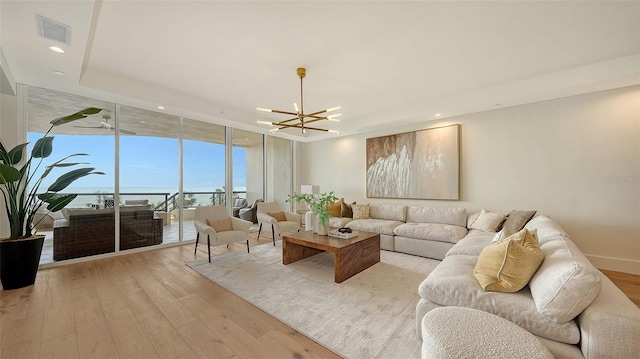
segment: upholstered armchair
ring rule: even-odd
[[[217,247],[224,244],[228,245],[234,242],[246,242],[248,254],[249,252],[249,229],[253,222],[251,222],[230,216],[225,206],[198,206],[195,211],[194,220],[194,225],[197,232],[196,243],[194,253],[196,253],[201,236],[206,237],[209,257],[209,262],[211,262],[211,245]]]
[[[257,212],[257,217],[259,225],[259,230],[257,240],[259,240],[263,225],[266,225],[271,228],[274,247],[276,237],[280,238],[281,234],[284,232],[290,232],[299,231],[301,219],[301,215],[299,214],[282,210],[278,202],[264,202],[258,203]]]

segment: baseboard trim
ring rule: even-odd
[[[616,258],[600,256],[592,255],[585,255],[596,268],[614,271],[628,273],[636,275],[640,275],[640,261],[634,260]]]

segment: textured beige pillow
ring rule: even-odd
[[[211,220],[207,219],[206,221],[208,225],[218,232],[227,231],[233,230],[231,217],[227,217],[227,218],[216,220]]]
[[[284,212],[282,211],[273,213],[267,212],[268,215],[274,218],[279,222],[286,221],[286,216]]]
[[[370,219],[370,215],[369,210],[370,212],[369,204],[357,205],[359,204],[354,204],[350,207],[352,207],[353,217],[354,220],[359,219]]]
[[[504,222],[502,228],[507,230],[510,233],[514,233],[520,231],[531,219],[536,214],[536,210],[528,211],[524,211],[512,210]]]
[[[500,228],[506,217],[504,214],[496,212],[491,212],[483,209],[477,219],[473,223],[469,229],[475,229],[487,232],[497,232]]]
[[[482,250],[474,269],[474,275],[483,289],[487,291],[510,292],[516,292],[524,288],[535,273],[544,259],[544,255],[538,246],[537,241],[533,234],[526,229],[524,229],[499,242],[489,245]]]
[[[340,217],[342,206],[343,201],[344,203],[344,198],[340,198],[339,200],[335,202],[331,201],[328,203],[327,208],[332,217]]]

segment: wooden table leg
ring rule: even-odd
[[[325,251],[313,248],[311,248],[300,245],[287,241],[285,236],[282,241],[283,253],[283,264],[286,265],[323,252]]]
[[[334,253],[335,257],[334,262],[334,279],[336,283],[340,283],[360,272],[380,262],[380,238],[377,236],[347,247],[340,248]]]

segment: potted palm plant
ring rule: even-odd
[[[313,211],[318,223],[316,230],[317,234],[326,235],[328,232],[328,220],[331,216],[328,207],[329,202],[338,200],[333,191],[328,193],[316,194],[302,194],[294,193],[285,201],[294,201],[297,203],[303,202]]]
[[[44,179],[56,168],[66,168],[86,164],[82,162],[65,162],[68,158],[88,155],[83,153],[72,154],[45,166],[41,174],[37,177],[36,173],[45,160],[52,154],[54,136],[48,135],[54,127],[99,113],[103,109],[90,107],[69,115],[52,120],[50,129],[32,146],[30,155],[23,161],[24,153],[28,143],[22,143],[9,150],[0,142],[0,191],[3,197],[10,233],[9,238],[0,239],[0,279],[5,290],[24,287],[34,283],[37,272],[44,239],[43,235],[35,235],[33,221],[37,210],[45,203],[48,211],[59,211],[76,198],[77,194],[58,194],[79,178],[92,174],[105,174],[91,167],[77,168],[62,174],[41,194],[39,189]]]

